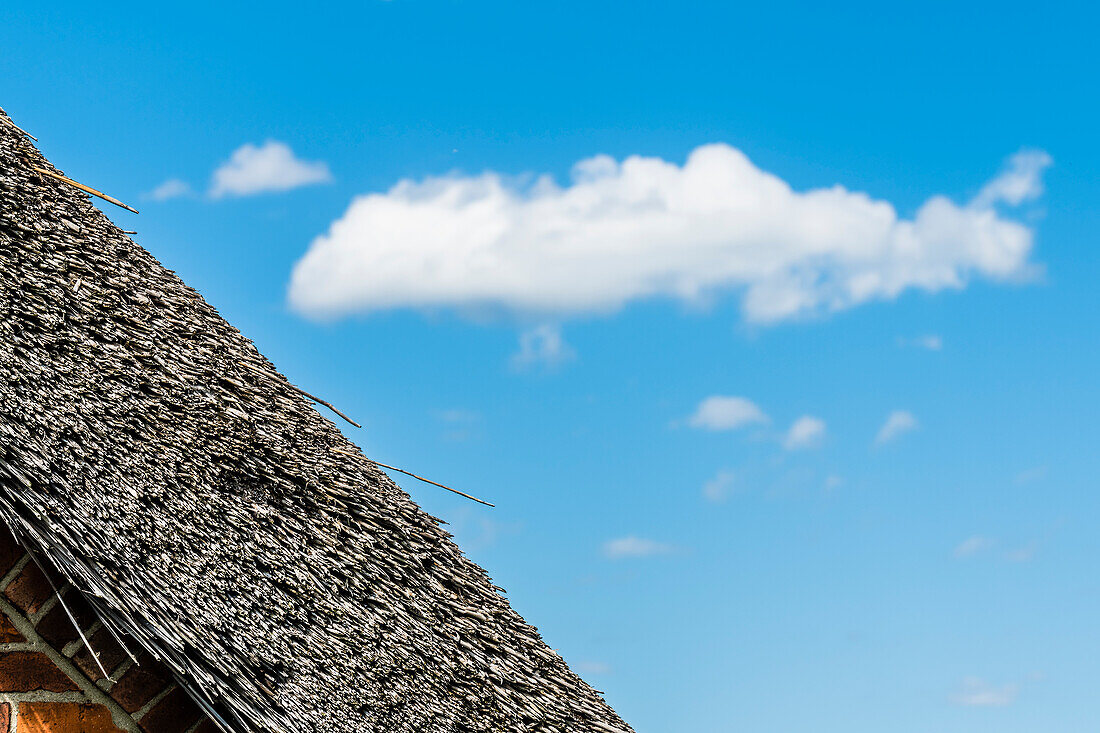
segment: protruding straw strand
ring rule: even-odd
[[[8,117],[3,117],[10,125],[22,134],[34,141],[38,143],[38,139],[18,126],[15,122]]]
[[[484,505],[495,508],[495,505],[468,494],[410,472],[369,458],[364,455],[354,453],[338,448],[332,448],[333,451],[346,455],[354,457],[358,456],[382,468],[395,471],[407,475],[423,482],[428,483],[464,497],[471,500]]]
[[[66,604],[61,593],[46,570],[29,547],[21,538],[17,537],[26,552],[48,582],[62,607],[86,648],[105,678],[110,679],[110,676],[99,659],[98,653],[93,649],[75,617]]]
[[[425,482],[462,496],[471,500],[490,507],[495,507],[495,505],[460,491],[396,467],[381,463],[372,459],[366,458],[370,461],[383,468],[396,471],[414,478],[423,482]]]
[[[87,193],[91,194],[136,214],[139,213],[137,210],[122,202],[104,193],[59,174],[36,166],[31,166],[33,170],[39,173],[59,180],[75,187]]]
[[[352,425],[358,428],[363,427],[353,420],[343,413],[330,403],[313,395],[298,387],[288,382],[287,381],[286,386],[319,404],[323,405]],[[271,376],[269,372],[253,366],[245,362],[240,362],[241,365],[259,374]]]
[[[358,428],[362,428],[362,425],[356,422],[342,412],[330,403],[313,395],[310,393],[294,385],[289,384],[290,388],[296,391],[306,397],[326,407],[352,425]]]

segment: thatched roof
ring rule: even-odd
[[[495,731],[629,731],[628,727],[510,607],[482,569],[464,556],[445,531],[357,449],[204,299],[119,230],[79,191],[32,168],[55,170],[6,119],[0,119],[0,514],[9,527],[89,597],[107,625],[130,635],[171,669],[192,694],[236,731]]]

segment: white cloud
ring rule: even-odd
[[[716,503],[724,501],[729,495],[733,489],[736,479],[736,475],[731,471],[722,469],[714,477],[706,481],[703,486],[702,491],[703,496],[709,501]]]
[[[842,486],[845,482],[844,478],[836,474],[829,474],[824,481],[824,488],[826,492],[830,492]]]
[[[1020,203],[1037,193],[1038,177],[1047,160],[1032,152],[1013,157],[1007,171],[989,183],[972,203],[960,205],[940,195],[929,198],[910,219],[901,218],[892,204],[840,186],[798,191],[778,177],[756,167],[741,151],[723,143],[696,148],[683,165],[634,155],[620,162],[602,154],[575,164],[569,185],[561,186],[547,176],[519,180],[494,172],[400,181],[387,192],[358,196],[324,234],[315,238],[292,272],[288,296],[292,307],[315,318],[398,308],[454,308],[463,311],[491,310],[556,318],[614,310],[637,300],[667,297],[697,304],[727,292],[738,292],[746,321],[761,323],[843,310],[868,301],[893,299],[906,290],[962,289],[975,277],[1004,281],[1028,275],[1033,232],[995,209],[993,203]]]
[[[1016,700],[1020,689],[1018,684],[1008,684],[996,686],[978,677],[966,677],[958,688],[950,697],[951,701],[959,705],[965,706],[996,707],[1007,706]]]
[[[788,450],[794,450],[811,447],[819,444],[826,433],[826,424],[824,420],[810,415],[803,415],[793,422],[783,440],[783,446]]]
[[[161,202],[176,198],[187,196],[192,193],[192,189],[188,183],[179,179],[171,178],[166,180],[145,195],[146,198]]]
[[[992,539],[980,536],[973,536],[968,538],[956,546],[953,553],[955,557],[960,559],[970,557],[990,548],[996,543]]]
[[[688,420],[688,424],[694,428],[718,431],[737,429],[751,424],[768,422],[769,418],[756,404],[744,397],[713,395],[702,400]]]
[[[933,334],[926,335],[910,338],[899,338],[898,341],[899,346],[925,349],[931,351],[940,351],[943,347],[943,341],[941,336]]]
[[[918,426],[918,421],[910,412],[902,410],[896,410],[891,412],[878,432],[875,439],[875,443],[879,445],[892,441],[901,435],[914,429]]]
[[[663,554],[667,554],[673,551],[673,547],[670,545],[634,536],[628,536],[606,541],[603,546],[603,553],[607,558],[616,559],[646,557]]]
[[[511,356],[512,367],[521,370],[538,365],[550,368],[560,365],[575,358],[576,353],[563,339],[559,327],[545,324],[522,332],[519,337],[519,350]]]
[[[1000,202],[1015,206],[1025,201],[1037,198],[1043,193],[1042,173],[1054,162],[1046,152],[1035,150],[1022,150],[1011,157],[1002,173],[984,186],[973,202],[974,207],[988,207]]]
[[[326,163],[307,161],[297,158],[289,146],[283,142],[268,140],[261,147],[248,143],[235,150],[227,161],[214,171],[210,189],[210,196],[217,199],[226,196],[246,196],[265,192],[284,191],[300,187],[332,181],[332,175]]]

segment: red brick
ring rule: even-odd
[[[0,731],[8,731],[10,728],[10,719],[11,711],[9,703],[0,703]]]
[[[182,733],[200,720],[204,716],[187,693],[181,688],[177,687],[164,698],[157,703],[140,721],[142,728],[153,733]]]
[[[20,702],[18,712],[18,733],[124,733],[113,724],[109,710],[103,706],[87,703],[43,702]]]
[[[204,720],[194,732],[195,733],[220,733],[220,729],[209,719]],[[1,727],[0,730],[4,730]]]
[[[119,645],[112,634],[105,628],[101,628],[88,639],[88,643],[98,654],[99,661],[102,666],[109,674],[128,657],[125,652]],[[93,681],[98,681],[104,677],[99,666],[93,658],[87,647],[83,647],[78,654],[74,655],[73,662]]]
[[[54,648],[60,650],[69,643],[78,639],[79,635],[61,602],[54,605],[40,620],[36,628],[39,634]],[[83,630],[89,628],[96,619],[95,613],[79,591],[71,590],[62,596],[65,604],[72,613]]]
[[[4,591],[5,596],[15,605],[27,614],[32,614],[38,611],[44,603],[53,593],[50,583],[36,564],[30,562],[23,570],[9,585]]]
[[[145,654],[138,657],[138,662],[127,671],[111,689],[111,695],[128,713],[133,713],[140,709],[150,700],[171,684],[171,676],[150,656]]]
[[[9,618],[5,614],[0,614],[0,643],[16,643],[24,641],[24,637],[14,626]],[[0,725],[0,731],[3,731],[3,727]]]
[[[76,690],[76,686],[46,655],[35,652],[21,652],[0,653],[0,692],[26,692],[38,690],[57,692]]]

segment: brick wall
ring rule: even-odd
[[[50,580],[4,528],[0,527],[0,733],[216,733],[216,727],[205,718],[183,689],[178,687],[160,664],[139,649],[133,640],[123,640],[127,648],[138,657],[136,663],[99,621],[78,590],[61,584],[57,573],[49,569]],[[84,644],[65,608],[74,616],[89,644]],[[52,588],[50,579],[57,583],[64,606]]]

